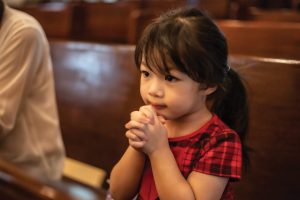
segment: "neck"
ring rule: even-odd
[[[176,137],[184,136],[189,134],[197,130],[204,125],[211,119],[212,115],[212,113],[208,110],[206,109],[202,111],[190,114],[179,119],[173,120],[168,120],[166,123],[166,127],[168,131],[168,136],[169,138]]]

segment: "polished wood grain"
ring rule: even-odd
[[[300,23],[276,22],[252,21],[230,20],[218,20],[217,24],[221,29],[224,33],[228,41],[229,51],[230,54],[248,55],[275,58],[300,59]]]
[[[103,169],[109,173],[112,167],[120,157],[127,146],[127,141],[124,135],[125,131],[124,125],[129,119],[130,112],[137,108],[142,104],[139,93],[139,75],[135,65],[133,56],[134,46],[126,45],[107,45],[91,43],[77,42],[50,42],[53,61],[57,98],[63,136],[68,156]]]
[[[300,12],[296,10],[282,9],[265,10],[259,9],[251,9],[251,20],[262,21],[284,22],[294,22],[299,23],[300,21]]]
[[[53,186],[56,184],[51,185],[50,183],[46,183],[41,180],[38,180],[30,176],[13,164],[8,161],[0,159],[0,198],[4,200],[75,200],[77,199],[66,192],[61,188]]]
[[[49,3],[37,4],[27,5],[17,8],[18,9],[23,11],[31,15],[39,21],[45,32],[47,37],[53,39],[70,39],[72,31],[73,17],[73,5],[68,3],[55,2],[51,2]]]
[[[231,64],[241,75],[247,86],[249,95],[250,117],[250,128],[249,132],[248,143],[252,151],[250,154],[251,164],[248,170],[244,175],[241,182],[237,183],[236,188],[236,199],[251,200],[255,199],[259,200],[268,199],[278,200],[285,199],[297,199],[300,195],[298,188],[298,183],[300,175],[300,161],[299,157],[300,149],[300,136],[299,132],[300,128],[300,95],[299,91],[300,85],[300,60],[272,59],[253,57],[231,56]]]
[[[140,2],[136,0],[130,1],[120,1],[113,3],[100,2],[94,3],[83,3],[79,6],[82,10],[81,16],[83,19],[83,23],[80,30],[79,29],[78,39],[83,40],[95,41],[105,43],[127,43],[127,36],[129,20],[130,13],[140,7]]]

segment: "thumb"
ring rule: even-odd
[[[158,115],[160,116],[157,116],[159,121],[164,125],[166,123],[166,119],[162,116]]]

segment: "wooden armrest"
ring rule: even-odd
[[[72,180],[74,180],[85,185],[87,185],[94,188],[100,188],[102,185],[106,177],[106,171],[104,170],[88,164],[67,157],[64,164],[63,176]]]

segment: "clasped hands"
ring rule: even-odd
[[[125,126],[127,130],[126,135],[129,141],[129,145],[137,150],[142,151],[148,155],[163,148],[169,147],[168,140],[167,130],[164,124],[166,120],[161,116],[157,115],[154,109],[151,105],[146,105],[141,107],[140,107],[139,111],[133,111],[130,116],[131,118],[129,122]]]

